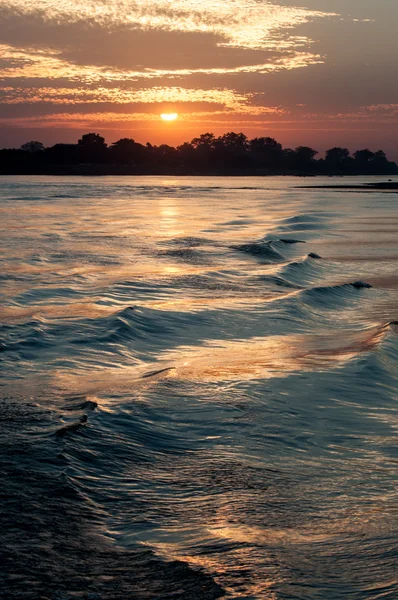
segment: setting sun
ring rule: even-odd
[[[176,113],[163,113],[160,115],[162,120],[167,121],[173,121],[177,119],[178,118],[178,114]]]

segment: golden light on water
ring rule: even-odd
[[[162,120],[167,121],[173,121],[177,119],[178,118],[178,114],[176,113],[163,113],[160,115]]]

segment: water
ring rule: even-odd
[[[2,177],[0,190],[1,254],[1,538],[0,598],[64,600],[68,598],[117,599],[215,598],[224,593],[231,599],[394,599],[398,597],[397,477],[398,473],[397,324],[398,197],[395,193],[297,189],[312,180],[281,178],[80,178]]]

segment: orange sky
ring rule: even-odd
[[[109,142],[127,136],[143,142],[178,144],[206,131],[220,134],[230,130],[243,131],[249,136],[272,135],[286,146],[309,144],[321,151],[333,145],[345,145],[354,150],[360,147],[383,148],[394,158],[398,158],[398,84],[396,60],[398,45],[395,29],[398,18],[398,3],[394,0],[290,0],[151,0],[40,0],[0,0],[0,146],[17,146],[32,138],[47,144],[63,141],[75,142],[82,133],[93,131],[103,134]],[[180,118],[167,124],[159,118],[162,112],[177,112]]]

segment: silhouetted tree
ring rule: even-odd
[[[370,162],[374,157],[374,153],[372,152],[368,149],[362,149],[364,150],[359,150],[354,153],[354,158],[356,165],[357,166],[361,169],[368,167],[368,166]]]
[[[219,137],[216,141],[216,147],[221,147],[232,151],[239,154],[244,154],[248,147],[248,140],[247,136],[242,133],[229,132]]]
[[[252,139],[249,143],[249,148],[251,156],[256,166],[265,168],[271,170],[277,168],[279,169],[283,167],[283,156],[282,145],[273,138],[269,137],[261,137]]]
[[[96,133],[89,133],[83,135],[81,139],[78,140],[78,146],[86,148],[97,148],[99,147],[104,148],[108,147],[103,137]]]
[[[229,132],[216,139],[215,144],[214,158],[216,166],[223,168],[227,168],[240,169],[249,167],[251,160],[248,151],[249,144],[247,136],[242,133]]]
[[[159,172],[163,173],[169,170],[173,172],[177,169],[179,162],[179,157],[178,152],[175,148],[165,144],[158,146],[149,146],[149,154],[148,158],[150,159],[152,165],[156,165]]]
[[[191,142],[191,145],[196,149],[205,147],[206,148],[210,149],[214,149],[216,144],[216,139],[213,133],[204,133],[206,134],[201,134],[198,138],[194,138]]]
[[[194,170],[198,169],[197,158],[197,152],[191,143],[185,143],[177,147],[177,149],[180,159],[180,163],[183,168]]]
[[[21,150],[31,153],[43,152],[45,149],[44,145],[40,142],[36,141],[31,141],[26,143],[21,146]]]
[[[378,162],[379,161],[384,163],[386,160],[388,163],[387,158],[385,152],[381,150],[379,150],[375,152],[372,160],[376,162]]]
[[[112,162],[115,162],[119,164],[140,165],[144,163],[145,161],[146,148],[142,145],[129,138],[122,138],[112,144],[109,150]]]
[[[300,146],[293,150],[289,148],[283,149],[280,143],[270,137],[256,137],[250,141],[244,133],[229,132],[217,137],[212,133],[208,132],[175,148],[166,144],[156,146],[149,143],[143,145],[130,138],[123,138],[115,142],[108,148],[104,138],[97,133],[85,133],[76,144],[57,144],[46,149],[41,142],[32,141],[25,144],[19,149],[0,149],[0,174],[62,173],[81,174],[119,174],[123,173],[162,174],[172,173],[191,174],[300,174],[304,175],[327,174],[398,174],[398,167],[394,162],[390,162],[382,150],[375,152],[365,149],[356,151],[352,158],[346,148],[335,147],[328,150],[324,159],[314,160],[318,151],[306,146]]]
[[[335,147],[326,151],[325,159],[323,164],[323,168],[330,174],[343,174],[349,172],[351,165],[352,160],[350,157],[350,153],[348,149],[339,147]]]
[[[375,174],[386,174],[391,173],[391,169],[392,165],[388,160],[385,153],[381,150],[377,150],[374,154],[371,160],[371,167]]]
[[[315,162],[314,158],[318,152],[310,147],[304,146],[300,146],[295,149],[294,154],[294,165],[297,170],[304,173],[312,173],[315,168]]]
[[[191,145],[195,151],[197,168],[200,171],[207,170],[211,167],[214,167],[214,154],[216,146],[216,139],[213,133],[205,133],[196,138],[191,141]]]
[[[283,164],[285,169],[289,170],[293,170],[295,166],[295,152],[293,149],[289,148],[285,148],[282,152],[283,158]]]
[[[89,133],[82,136],[82,138],[78,140],[79,154],[80,154],[81,162],[88,163],[102,163],[106,162],[107,151],[107,145],[103,137],[96,133]]]

